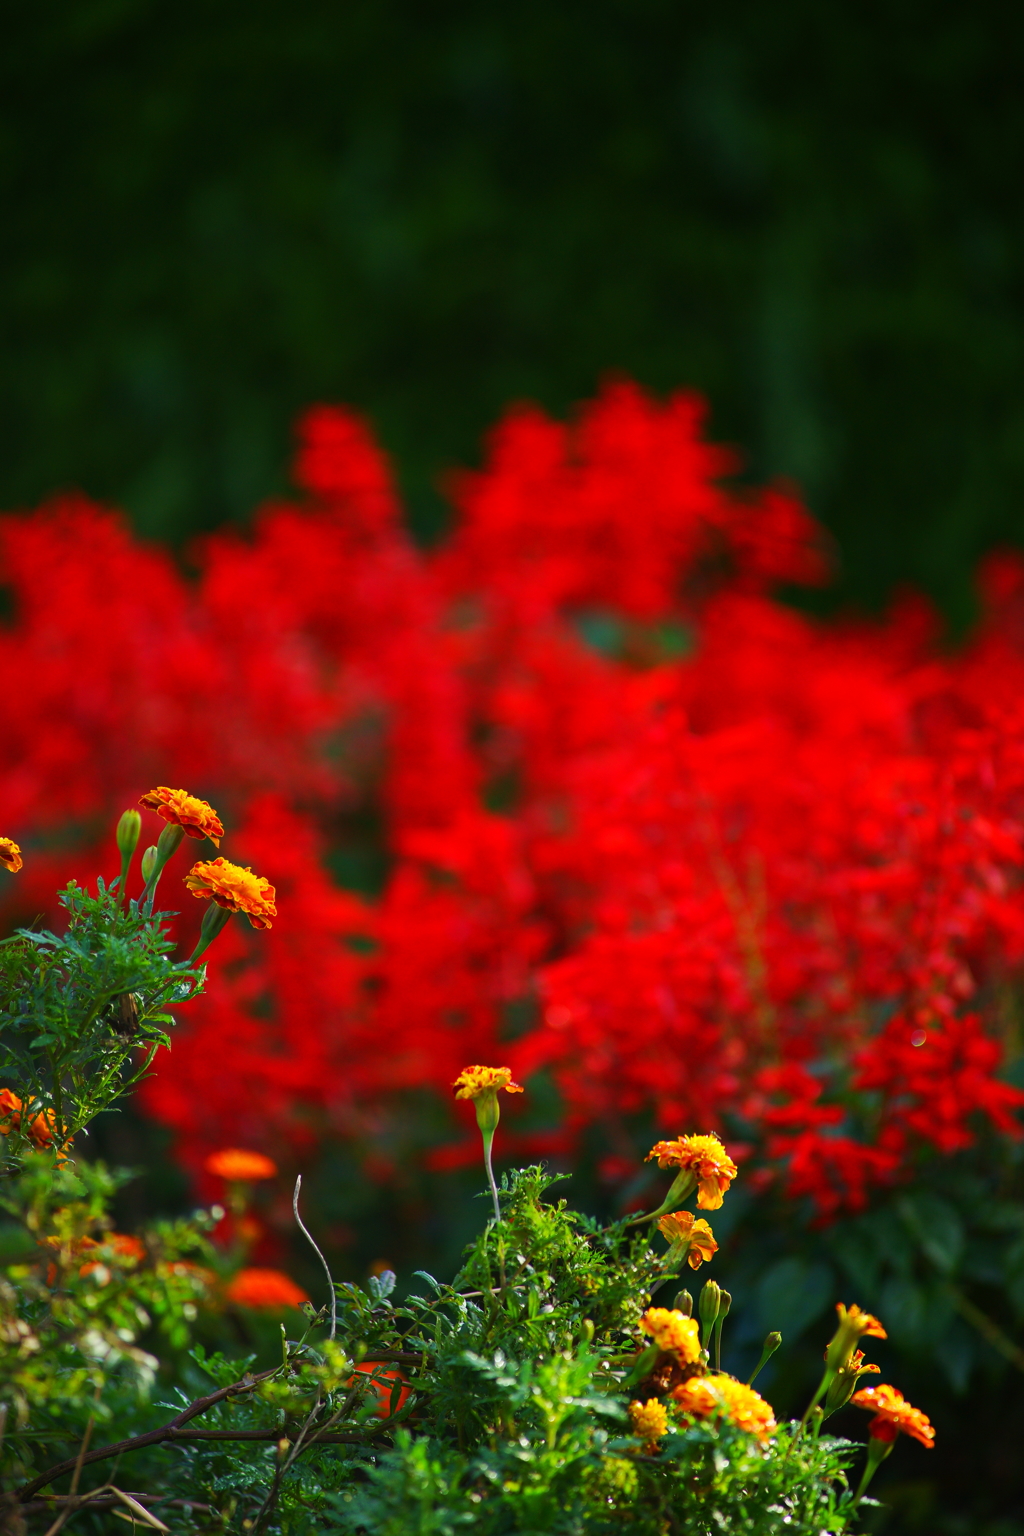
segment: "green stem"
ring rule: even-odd
[[[893,1448],[894,1441],[884,1442],[873,1436],[869,1438],[866,1465],[851,1508],[851,1514],[856,1510],[881,1462],[890,1454]]]
[[[494,1129],[482,1133],[485,1167],[494,1208],[495,1221],[500,1223],[501,1215],[498,1192],[492,1166],[492,1149],[494,1137]]]
[[[818,1405],[828,1388],[835,1374],[834,1370],[827,1369],[815,1394],[808,1405],[787,1450],[784,1460],[787,1460],[794,1447],[800,1438],[811,1414]]]
[[[494,1127],[487,1131],[481,1127],[484,1152],[484,1160],[489,1186],[493,1201],[496,1224],[500,1225],[501,1215],[498,1192],[492,1165],[492,1149],[494,1137]],[[498,1252],[500,1289],[503,1296],[507,1286],[503,1247],[503,1240],[499,1235],[498,1239],[499,1247]]]
[[[122,853],[119,886],[119,901],[121,905],[127,906],[127,881],[132,859],[132,853]]]

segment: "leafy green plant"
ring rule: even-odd
[[[58,1531],[72,1519],[94,1523],[111,1509],[150,1529],[385,1535],[410,1532],[616,1532],[831,1536],[853,1529],[868,1481],[901,1429],[930,1444],[929,1422],[890,1388],[876,1389],[867,1462],[856,1484],[847,1475],[861,1448],[822,1430],[869,1370],[856,1345],[883,1329],[870,1314],[842,1306],[820,1385],[800,1423],[777,1424],[769,1404],[719,1367],[732,1299],[716,1280],[705,1283],[696,1306],[681,1282],[718,1253],[707,1219],[677,1207],[695,1193],[701,1210],[718,1210],[738,1170],[717,1138],[699,1135],[657,1144],[652,1154],[675,1178],[657,1209],[603,1225],[552,1194],[559,1177],[534,1166],[494,1179],[491,1159],[501,1091],[520,1092],[506,1068],[468,1067],[455,1090],[473,1102],[483,1138],[490,1213],[450,1284],[418,1271],[416,1291],[400,1297],[391,1271],[335,1286],[325,1261],[325,1300],[289,1332],[283,1323],[271,1363],[208,1346],[222,1316],[232,1259],[211,1239],[216,1213],[125,1234],[114,1231],[110,1205],[122,1176],[80,1156],[88,1121],[128,1089],[168,1037],[172,1008],[204,984],[197,956],[227,919],[211,904],[200,945],[188,962],[176,961],[153,901],[168,846],[149,859],[142,899],[125,901],[129,850],[119,880],[90,894],[73,885],[61,896],[69,917],[66,934],[22,932],[0,949],[4,1163],[0,1189],[0,1415],[3,1424],[1,1529]],[[766,1339],[762,1363],[782,1342],[775,1332]],[[241,1167],[250,1153],[224,1153]]]

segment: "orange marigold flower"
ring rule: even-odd
[[[204,1166],[207,1171],[228,1181],[255,1181],[275,1177],[278,1172],[277,1165],[268,1157],[261,1153],[237,1148],[226,1148],[213,1153],[206,1158]]]
[[[633,1434],[646,1442],[644,1449],[650,1454],[658,1449],[656,1442],[668,1433],[668,1416],[665,1407],[659,1400],[652,1398],[645,1403],[634,1401],[630,1403],[628,1410]]]
[[[0,1134],[8,1135],[12,1129],[16,1129],[20,1126],[22,1105],[22,1100],[8,1088],[0,1089]]]
[[[476,1065],[465,1068],[452,1085],[457,1099],[475,1100],[485,1093],[504,1089],[511,1093],[524,1092],[523,1088],[511,1080],[511,1068],[505,1067],[496,1068]]]
[[[703,1261],[709,1261],[719,1249],[707,1220],[695,1217],[691,1212],[680,1211],[667,1214],[658,1221],[658,1228],[674,1248],[678,1246],[682,1255],[683,1244],[687,1248],[686,1259],[692,1269],[697,1270]]]
[[[0,862],[12,873],[18,872],[23,866],[20,846],[8,837],[0,837]]]
[[[683,1412],[701,1420],[718,1412],[739,1428],[765,1441],[777,1428],[772,1407],[753,1389],[729,1376],[720,1374],[714,1376],[692,1377],[675,1388],[671,1394]]]
[[[887,1339],[887,1334],[881,1322],[871,1314],[862,1310],[858,1305],[854,1304],[848,1309],[841,1303],[837,1303],[836,1308],[840,1321],[840,1326],[849,1329],[856,1328],[858,1338],[865,1336]]]
[[[401,1371],[393,1367],[388,1367],[382,1362],[369,1360],[355,1365],[354,1370],[360,1374],[372,1376],[367,1384],[370,1392],[377,1400],[375,1411],[377,1417],[386,1419],[402,1409],[410,1394],[409,1388],[405,1384],[405,1379]],[[401,1383],[398,1390],[397,1398],[392,1409],[392,1396],[395,1382]],[[354,1380],[350,1380],[350,1385],[354,1385]]]
[[[825,1356],[826,1366],[832,1370],[837,1370],[846,1365],[860,1339],[865,1336],[887,1339],[886,1331],[878,1319],[855,1304],[848,1309],[841,1303],[837,1303],[836,1308],[839,1319],[839,1325],[828,1346]]]
[[[269,919],[277,915],[275,901],[276,893],[265,877],[254,875],[250,868],[238,866],[219,856],[216,860],[197,862],[185,878],[186,885],[197,899],[211,899],[221,907],[233,912],[245,914],[254,928],[269,929],[272,925]]]
[[[254,1267],[241,1269],[230,1281],[225,1292],[228,1299],[238,1305],[257,1310],[278,1310],[285,1307],[299,1306],[310,1298],[287,1274],[275,1269]]]
[[[106,1249],[114,1259],[124,1262],[129,1261],[133,1263],[140,1262],[146,1258],[146,1249],[141,1240],[132,1235],[113,1232],[106,1234],[99,1244],[92,1242],[88,1245],[93,1248],[100,1247]],[[84,1277],[107,1266],[100,1260],[92,1260],[81,1266],[79,1275]]]
[[[146,1258],[146,1249],[144,1243],[134,1235],[113,1232],[107,1234],[103,1239],[101,1245],[110,1249],[116,1257],[125,1260],[132,1260],[140,1262]]]
[[[181,828],[190,837],[197,839],[208,837],[217,847],[224,834],[224,828],[218,815],[207,802],[191,795],[183,790],[161,786],[141,796],[139,804],[155,811],[166,821]]]
[[[681,1365],[697,1364],[701,1354],[698,1322],[694,1319],[685,1317],[681,1311],[654,1307],[648,1309],[640,1319],[640,1327],[650,1335],[660,1350],[666,1353],[675,1353]]]
[[[40,1111],[30,1120],[26,1134],[37,1149],[44,1149],[52,1144],[55,1138],[56,1116],[52,1107]],[[9,1089],[0,1089],[0,1134],[7,1135],[13,1130],[21,1129],[24,1109],[23,1101]],[[63,1150],[71,1145],[70,1140]],[[62,1156],[60,1161],[67,1161]]]
[[[41,1111],[33,1117],[29,1124],[28,1133],[29,1138],[37,1148],[42,1149],[51,1145],[55,1139],[56,1123],[56,1116],[54,1110],[49,1108]]]
[[[875,1439],[891,1443],[901,1431],[912,1436],[927,1448],[934,1448],[935,1431],[928,1417],[906,1401],[898,1390],[884,1383],[858,1391],[851,1399],[853,1404],[876,1414],[869,1427],[869,1434]]]
[[[680,1136],[674,1140],[660,1141],[653,1147],[646,1160],[657,1158],[659,1168],[676,1167],[691,1174],[698,1189],[698,1206],[703,1209],[713,1210],[722,1207],[724,1194],[739,1171],[716,1134]]]

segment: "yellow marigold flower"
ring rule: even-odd
[[[652,1398],[645,1403],[634,1401],[630,1403],[628,1410],[633,1434],[646,1442],[644,1449],[651,1453],[657,1450],[657,1440],[668,1434],[668,1417],[666,1409],[659,1400]]]
[[[278,1310],[285,1307],[299,1306],[310,1298],[288,1275],[274,1268],[242,1268],[231,1280],[224,1291],[227,1299],[235,1304],[256,1310]]]
[[[208,1172],[230,1181],[255,1181],[276,1177],[278,1170],[273,1160],[261,1153],[237,1148],[226,1148],[213,1153],[206,1158],[204,1166]]]
[[[826,1366],[831,1370],[838,1370],[848,1362],[859,1340],[865,1336],[887,1339],[886,1331],[878,1319],[855,1304],[848,1309],[841,1302],[835,1306],[839,1317],[839,1324],[825,1354]]]
[[[456,1099],[475,1100],[484,1094],[502,1089],[512,1093],[525,1091],[522,1087],[511,1080],[511,1068],[504,1067],[496,1068],[476,1065],[465,1068],[453,1084]]]
[[[702,1419],[719,1413],[740,1429],[757,1436],[762,1441],[766,1440],[777,1427],[772,1408],[755,1390],[729,1376],[719,1375],[692,1377],[675,1388],[671,1394],[684,1413]]]
[[[661,1352],[675,1353],[680,1364],[687,1365],[699,1363],[701,1353],[698,1322],[694,1319],[685,1317],[681,1311],[655,1307],[648,1309],[640,1319],[640,1327],[651,1336]]]
[[[912,1436],[927,1448],[934,1448],[935,1431],[928,1417],[906,1401],[898,1390],[885,1383],[860,1390],[850,1399],[854,1405],[872,1411],[876,1415],[869,1426],[869,1434],[876,1439],[890,1444],[901,1431]]]
[[[675,1250],[679,1249],[679,1257],[683,1257],[684,1247],[687,1261],[692,1269],[697,1270],[703,1261],[709,1261],[719,1249],[707,1220],[695,1217],[691,1212],[680,1211],[664,1215],[658,1222],[658,1228]]]
[[[155,811],[168,823],[179,826],[190,837],[197,839],[208,837],[217,847],[224,834],[224,828],[218,815],[207,802],[191,795],[183,790],[161,786],[141,796],[139,804]]]
[[[698,1188],[698,1206],[703,1209],[713,1210],[722,1207],[724,1194],[739,1171],[716,1134],[680,1136],[674,1140],[658,1142],[652,1149],[646,1160],[657,1158],[659,1168],[675,1167],[692,1176],[691,1190],[694,1185]],[[677,1191],[676,1198],[682,1197],[681,1191]]]
[[[24,866],[20,847],[12,839],[5,837],[0,837],[0,861],[12,874],[17,872]]]
[[[219,906],[231,912],[244,913],[254,928],[269,929],[272,925],[269,919],[278,915],[275,903],[276,890],[264,877],[254,875],[250,868],[237,866],[221,856],[214,860],[197,862],[185,878],[186,885],[198,899],[212,899]]]

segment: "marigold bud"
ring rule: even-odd
[[[145,851],[142,857],[141,864],[141,871],[144,883],[148,883],[152,875],[155,868],[158,856],[158,851],[156,845],[151,845]]]
[[[705,1345],[712,1328],[718,1316],[721,1302],[721,1288],[715,1280],[708,1280],[702,1289],[699,1300],[699,1314],[703,1329]]]
[[[129,809],[124,812],[120,818],[116,829],[116,842],[118,850],[124,858],[129,858],[134,854],[139,842],[141,831],[141,815],[136,809]]]
[[[184,839],[185,833],[181,827],[175,824],[168,824],[162,830],[158,839],[157,848],[157,855],[161,865],[166,863],[174,854]]]
[[[677,1293],[674,1303],[674,1309],[678,1311],[686,1318],[691,1318],[693,1311],[693,1299],[691,1293],[687,1290],[683,1289]]]
[[[777,1331],[772,1331],[766,1336],[760,1359],[754,1371],[748,1380],[747,1386],[751,1385],[771,1357],[782,1344],[782,1334]]]

